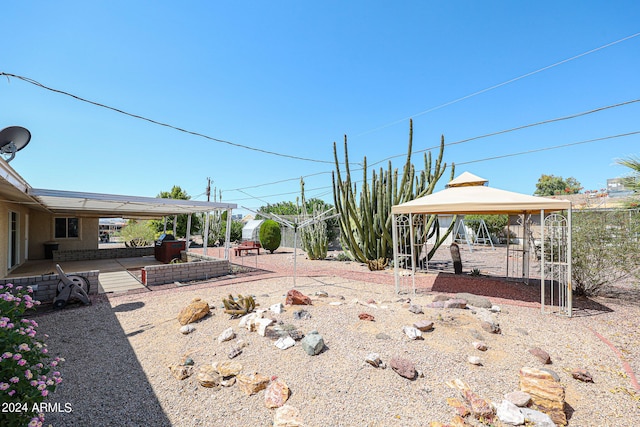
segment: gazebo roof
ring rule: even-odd
[[[547,212],[564,210],[571,208],[571,201],[539,197],[492,188],[484,185],[487,180],[465,172],[449,183],[446,189],[405,203],[393,206],[392,213],[397,214],[417,213],[440,214],[514,214],[539,212],[543,210]]]

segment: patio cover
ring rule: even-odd
[[[56,215],[92,216],[101,217],[116,217],[146,219],[150,219],[181,214],[190,214],[200,212],[208,212],[216,210],[229,210],[237,208],[236,204],[173,199],[130,196],[66,191],[29,188],[25,191],[46,209]]]

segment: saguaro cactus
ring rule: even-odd
[[[390,160],[386,170],[381,167],[378,173],[373,169],[370,184],[368,178],[367,158],[364,156],[362,187],[359,193],[359,204],[356,199],[358,192],[356,186],[352,181],[348,155],[347,136],[344,141],[345,159],[345,175],[343,179],[338,158],[336,145],[334,142],[334,155],[336,170],[332,174],[335,208],[340,215],[339,220],[343,250],[348,253],[351,258],[364,263],[382,258],[392,258],[393,251],[391,207],[432,193],[438,181],[446,170],[446,163],[442,162],[444,151],[444,137],[441,138],[439,153],[434,166],[430,152],[424,154],[424,169],[417,172],[411,160],[413,137],[413,125],[411,119],[410,124],[407,157],[400,177],[397,168],[393,169]],[[427,222],[427,235],[436,235],[436,244],[429,254],[429,259],[437,247],[441,245],[448,233],[440,236],[437,215],[432,215]],[[451,178],[453,178],[454,166],[451,166]]]

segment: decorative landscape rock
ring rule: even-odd
[[[549,354],[545,351],[537,347],[529,349],[530,353],[538,358],[542,363],[547,364],[551,364],[551,359]]]
[[[421,331],[422,332],[427,332],[433,330],[434,324],[434,322],[426,320],[423,320],[413,323],[413,327]]]
[[[360,320],[371,321],[375,321],[375,320],[374,316],[367,313],[361,313],[357,316]]]
[[[169,368],[172,374],[176,379],[181,380],[185,379],[192,375],[193,371],[193,366],[188,366],[173,364],[174,365],[169,365]]]
[[[318,332],[314,330],[305,336],[300,342],[302,347],[307,354],[313,356],[321,353],[325,346],[323,338]]]
[[[276,379],[270,382],[266,389],[265,394],[265,404],[267,408],[279,408],[283,406],[286,402],[288,398],[290,393],[290,389],[284,381],[280,379]]]
[[[501,329],[498,323],[484,321],[481,322],[481,327],[486,331],[495,334],[499,334],[501,333]]]
[[[481,341],[476,341],[472,343],[473,347],[480,351],[485,351],[488,349],[487,344]]]
[[[511,402],[507,400],[503,400],[496,408],[496,414],[502,423],[507,423],[513,425],[519,425],[524,424],[525,418],[521,411],[519,407],[515,405]]]
[[[422,339],[422,332],[418,329],[414,327],[410,326],[403,326],[402,330],[404,334],[412,340]]]
[[[280,314],[283,312],[284,308],[284,307],[281,302],[276,304],[274,304],[271,306],[269,308],[270,311],[276,314]]]
[[[312,305],[311,299],[300,292],[294,289],[287,291],[285,305]]]
[[[463,299],[457,298],[455,299],[451,299],[444,302],[443,308],[448,309],[465,309],[467,305],[467,301]]]
[[[185,335],[190,333],[194,331],[195,329],[195,328],[193,325],[189,324],[186,325],[185,325],[180,328],[180,332]]]
[[[303,332],[298,330],[289,330],[291,331],[287,331],[288,336],[292,338],[293,340],[297,341],[301,340],[305,336]]]
[[[593,379],[591,375],[587,370],[583,369],[576,369],[572,371],[572,377],[575,379],[585,382],[593,382]]]
[[[327,292],[325,291],[316,291],[314,295],[320,297],[325,298],[329,296]]]
[[[223,331],[218,337],[218,342],[220,343],[231,340],[231,339],[235,338],[235,333],[231,327]]]
[[[274,416],[273,427],[300,427],[304,425],[302,420],[298,409],[292,406],[286,404],[276,410]]]
[[[227,377],[234,376],[238,375],[243,369],[243,365],[237,362],[228,361],[218,362],[217,361],[212,363],[212,368],[223,377]]]
[[[284,337],[281,337],[276,341],[274,345],[278,348],[282,350],[285,350],[295,345],[295,340],[290,336],[288,335]]]
[[[435,301],[430,303],[426,306],[429,308],[444,308],[444,301]]]
[[[260,319],[256,319],[255,322],[257,326],[257,333],[261,336],[265,336],[267,327],[273,323],[274,322],[272,319],[266,318],[262,318]]]
[[[542,412],[529,408],[520,408],[521,413],[525,416],[526,420],[532,423],[536,427],[556,427],[556,423],[554,423],[550,416]]]
[[[519,407],[527,407],[531,401],[531,395],[525,392],[521,391],[514,391],[504,395],[504,399],[509,401],[515,405]]]
[[[240,374],[236,376],[238,386],[245,394],[249,395],[253,395],[266,388],[270,381],[269,377],[256,373],[251,374],[247,375]]]
[[[415,314],[423,314],[424,312],[421,305],[413,304],[409,306],[409,311]]]
[[[478,366],[482,365],[482,361],[481,361],[480,357],[476,356],[469,356],[467,359],[468,363]]]
[[[236,357],[242,353],[242,349],[237,347],[232,347],[230,351],[229,349],[228,355],[227,353],[229,359],[232,359]]]
[[[566,425],[567,423],[566,415],[564,411],[565,403],[565,391],[563,386],[548,372],[539,369],[524,367],[519,371],[520,383],[520,390],[529,393],[535,408],[549,415],[555,424]]]
[[[382,363],[383,363],[378,353],[371,353],[366,356],[365,361],[367,363],[376,368],[381,367]]]
[[[178,320],[181,325],[186,325],[201,319],[210,313],[209,304],[199,298],[194,298],[190,304],[182,309],[178,316]]]
[[[454,298],[466,300],[467,305],[479,308],[491,309],[493,305],[490,300],[482,296],[477,295],[469,293],[456,293]]]
[[[399,375],[405,378],[412,380],[416,379],[416,372],[415,365],[409,360],[397,357],[395,357],[390,360],[389,364],[393,371]]]
[[[295,311],[293,314],[293,318],[296,320],[304,320],[309,319],[311,318],[311,314],[308,311],[304,310],[298,310],[300,311]]]
[[[221,375],[210,365],[206,365],[201,367],[197,377],[199,384],[204,387],[211,388],[219,387],[222,380]]]
[[[447,385],[452,388],[459,390],[469,408],[472,415],[477,419],[481,419],[485,422],[491,422],[494,417],[494,409],[491,402],[479,396],[470,389],[468,385],[459,379],[455,379],[447,382]]]

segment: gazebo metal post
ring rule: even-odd
[[[545,243],[544,210],[540,210],[541,226],[541,262],[540,260],[541,266],[541,310],[543,314],[545,311],[544,307],[545,305],[545,289],[546,285],[545,280],[545,268],[546,270],[545,261],[546,258],[545,253]]]
[[[567,302],[568,316],[571,317],[572,315],[572,208],[571,203],[568,210],[567,219],[567,234],[568,238],[567,247],[567,294],[568,301]]]
[[[397,215],[392,213],[392,233],[393,251],[394,273],[395,289],[395,293],[398,294],[399,292],[399,279],[398,256],[398,246],[397,223]]]
[[[527,219],[527,213],[523,211],[523,224],[522,228],[523,232],[522,243],[523,241],[522,266],[522,276],[525,280],[525,284],[529,284],[529,243],[528,238],[530,229],[529,228],[529,222]]]
[[[416,266],[415,268],[416,261],[414,243],[414,238],[413,213],[409,213],[410,235],[411,260],[412,276],[411,278],[412,282],[412,292],[415,296],[415,278]]]

